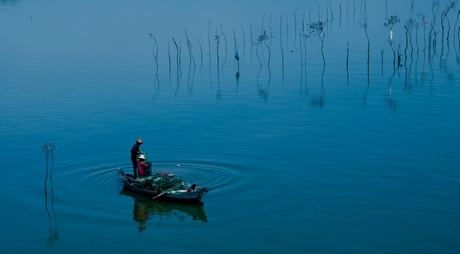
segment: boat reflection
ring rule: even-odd
[[[186,221],[188,217],[195,221],[207,222],[207,217],[204,210],[203,206],[199,204],[187,204],[175,203],[153,200],[146,198],[146,197],[125,189],[120,190],[120,195],[125,195],[133,198],[134,203],[133,208],[133,220],[139,223],[139,231],[142,232],[146,231],[147,221],[156,217],[162,220],[167,217],[177,217],[181,221]]]

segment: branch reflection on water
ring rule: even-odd
[[[393,81],[392,81],[395,75],[395,72],[393,72],[393,74],[390,79],[388,85],[388,94],[384,96],[384,100],[385,104],[389,110],[395,111],[396,110],[398,106],[398,102],[394,99],[392,97],[392,91]]]
[[[41,147],[45,154],[46,162],[46,170],[44,182],[45,205],[45,209],[48,215],[49,233],[48,237],[46,239],[48,246],[52,246],[59,240],[59,236],[57,228],[57,218],[56,213],[54,207],[54,191],[53,182],[54,160],[54,151],[57,147],[55,146],[54,142],[48,142]],[[48,178],[50,183],[51,205],[51,213],[48,207],[48,195],[47,184]],[[50,162],[51,164],[51,169],[50,166]]]
[[[166,217],[176,217],[180,221],[186,221],[189,217],[194,221],[208,222],[203,206],[199,204],[183,204],[166,202],[154,200],[145,197],[128,190],[122,189],[120,195],[128,196],[132,198],[134,202],[133,209],[133,220],[138,223],[139,232],[144,232],[147,228],[147,222],[153,218],[161,220]]]
[[[371,48],[372,35],[377,31],[388,34],[384,42],[391,50],[389,56],[393,68],[386,97],[390,109],[395,111],[398,103],[392,99],[392,91],[398,91],[400,84],[405,93],[411,93],[426,81],[425,62],[429,64],[432,81],[434,77],[434,62],[439,62],[440,75],[445,75],[449,83],[454,83],[456,66],[452,67],[451,46],[455,49],[454,63],[460,64],[460,11],[452,11],[458,9],[457,1],[451,0],[444,10],[440,10],[440,0],[435,0],[431,5],[432,16],[416,11],[417,6],[414,1],[410,1],[410,12],[390,15],[387,10],[381,14],[381,23],[369,22],[367,9],[369,1],[361,1],[359,25],[365,31],[362,38],[348,37],[345,42],[340,42],[344,32],[333,29],[334,19],[339,19],[339,30],[342,30],[342,3],[338,4],[335,9],[341,11],[339,16],[333,15],[333,2],[326,3],[326,18],[320,4],[315,2],[317,13],[312,12],[312,5],[308,13],[304,7],[302,18],[298,20],[296,13],[298,9],[296,5],[292,16],[280,14],[279,26],[272,29],[271,18],[267,30],[264,23],[265,13],[264,12],[259,33],[253,34],[253,23],[249,20],[250,39],[246,40],[243,23],[239,32],[232,26],[234,48],[237,70],[235,75],[237,92],[240,87],[240,67],[245,69],[245,79],[254,76],[257,94],[267,105],[270,95],[269,90],[272,80],[284,84],[285,74],[285,67],[296,67],[300,60],[300,75],[290,74],[300,81],[300,96],[308,99],[311,107],[323,109],[325,105],[325,91],[328,81],[323,81],[327,58],[337,62],[337,48],[343,50],[346,55],[343,73],[343,83],[349,84],[353,79],[353,72],[366,62],[367,85],[364,93],[363,104],[367,106],[368,92],[373,89],[378,89],[382,87],[373,86],[377,81],[372,75],[372,63],[381,62],[380,71],[384,78],[384,48]],[[227,63],[227,41],[222,22],[215,29],[214,41],[211,37],[211,19],[208,19],[208,44],[209,84],[217,83],[215,95],[217,100],[221,100],[226,90],[226,84],[224,67]],[[189,55],[187,85],[188,96],[192,95],[196,66],[191,39],[186,30],[185,35]],[[173,39],[176,50],[176,85],[175,96],[177,96],[182,79],[180,42]],[[150,38],[154,40],[153,54],[156,66],[154,80],[159,93],[158,60],[158,44],[154,35],[150,33]],[[243,53],[247,41],[251,44],[250,57],[251,63],[247,63],[238,53],[239,45],[243,45]],[[366,55],[355,61],[350,61],[351,48],[366,48]],[[200,66],[203,66],[203,52],[200,34],[198,42],[200,46]],[[169,79],[171,84],[171,55],[168,42]],[[313,95],[311,85],[321,85],[321,91]],[[309,81],[307,86],[307,77],[321,78],[321,83]],[[372,56],[374,51],[380,52],[380,59],[374,60]],[[353,0],[353,26],[354,28],[356,8]],[[423,71],[418,70],[418,62],[423,63]],[[335,76],[333,82],[339,82],[340,76]],[[248,64],[259,65],[252,70]],[[258,62],[251,62],[254,55]],[[320,57],[322,61],[322,73],[320,69]],[[397,72],[399,81],[394,79]],[[311,72],[307,76],[307,66]],[[362,71],[358,70],[357,76],[361,75]],[[347,20],[349,5],[347,1]],[[345,32],[353,36],[352,31]],[[292,52],[288,56],[283,52]],[[420,54],[423,50],[423,60]],[[401,79],[399,73],[404,73]],[[242,85],[247,80],[241,80]],[[331,70],[334,74],[338,70]],[[436,53],[439,47],[440,54]],[[263,70],[266,65],[267,71]],[[264,77],[267,81],[263,82]]]

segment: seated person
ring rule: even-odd
[[[147,176],[147,172],[148,164],[146,163],[144,154],[141,154],[138,159],[138,163],[137,165],[138,171],[138,175],[139,177],[143,177]]]

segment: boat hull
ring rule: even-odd
[[[119,172],[123,180],[124,188],[155,199],[174,202],[189,203],[200,203],[204,195],[208,192],[208,188],[197,188],[193,191],[188,191],[184,189],[180,191],[174,191],[160,192],[153,190],[146,189],[136,184],[133,180],[133,175],[124,173],[125,172]]]

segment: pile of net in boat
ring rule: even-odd
[[[168,173],[158,172],[154,175],[145,177],[139,177],[134,180],[134,183],[144,188],[151,190],[163,191],[170,190],[178,190],[182,188],[183,187],[183,183],[181,178],[175,176],[174,174]]]

